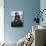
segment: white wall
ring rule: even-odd
[[[4,2],[3,4],[4,0],[0,0],[0,42],[3,42],[4,40]]]
[[[46,0],[40,0],[40,10],[43,11],[41,10],[46,9]],[[44,20],[42,23],[42,20],[40,24],[46,27],[46,11],[44,11],[42,16]]]

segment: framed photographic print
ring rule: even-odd
[[[12,11],[11,14],[12,18],[11,23],[11,27],[23,27],[24,25],[23,26],[24,20],[24,18],[23,11]]]

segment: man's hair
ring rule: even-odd
[[[16,12],[15,11],[15,15],[20,13]]]

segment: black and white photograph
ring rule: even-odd
[[[11,14],[12,19],[11,20],[11,27],[23,27],[24,18],[23,11],[12,11]]]

